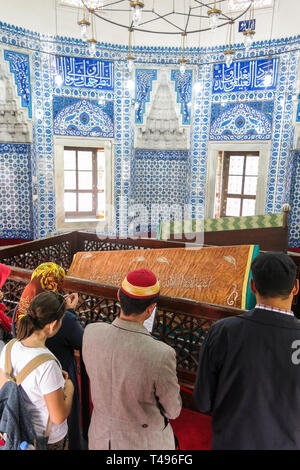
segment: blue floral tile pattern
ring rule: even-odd
[[[31,190],[30,151],[30,144],[16,144],[0,143],[0,185],[1,189],[0,196],[0,238],[17,238],[32,239],[32,210],[31,206],[32,202]]]
[[[181,216],[185,203],[186,174],[187,174],[188,151],[163,151],[135,149],[134,191],[134,203],[140,205],[142,210],[139,215],[139,220],[144,228],[144,230],[148,230],[148,226],[155,233],[158,229],[159,222],[167,216],[162,209],[166,207],[176,206]]]
[[[181,104],[181,108],[182,122],[183,125],[191,125],[191,107],[192,97],[193,75],[193,70],[186,70],[183,75],[179,70],[171,70],[171,80],[175,82],[175,89],[177,93],[177,102]]]
[[[33,56],[33,65],[35,100],[35,119],[33,125],[33,133],[32,160],[31,165],[33,182],[33,194],[38,197],[33,202],[33,220],[34,238],[43,238],[55,231],[56,224],[55,215],[55,196],[54,163],[53,128],[52,109],[51,80],[50,58],[48,54],[37,52]]]
[[[20,182],[20,192],[25,198],[18,201],[16,208],[23,204],[25,213],[23,226],[25,235],[33,234],[34,238],[41,238],[56,232],[54,164],[54,122],[60,112],[66,109],[67,99],[76,99],[81,105],[78,109],[76,125],[82,133],[91,123],[91,107],[87,113],[84,107],[91,102],[94,110],[103,109],[98,100],[111,103],[110,111],[104,111],[114,125],[113,155],[114,159],[113,184],[113,202],[116,213],[116,232],[126,234],[128,226],[128,206],[133,199],[148,202],[157,200],[156,189],[146,180],[154,174],[159,192],[165,187],[164,200],[183,201],[191,206],[191,218],[200,218],[204,213],[208,151],[213,121],[223,116],[220,106],[225,100],[228,112],[238,105],[247,105],[257,119],[257,112],[261,113],[265,128],[258,141],[270,136],[270,163],[267,177],[266,213],[281,212],[283,203],[293,201],[290,237],[291,243],[299,246],[299,212],[298,183],[300,175],[291,153],[294,127],[293,114],[293,104],[299,59],[296,49],[300,48],[300,37],[278,39],[255,43],[247,54],[243,44],[235,45],[235,63],[244,63],[243,75],[238,75],[239,82],[229,84],[229,88],[213,88],[214,76],[214,65],[224,64],[225,46],[202,48],[188,48],[185,54],[195,82],[200,86],[195,92],[187,82],[187,89],[180,81],[178,65],[182,52],[180,47],[135,47],[135,68],[153,70],[151,81],[153,87],[161,67],[173,71],[173,83],[182,112],[182,121],[190,136],[189,149],[186,158],[156,155],[141,156],[134,151],[134,139],[136,114],[126,83],[130,77],[126,60],[128,46],[103,43],[97,46],[95,61],[113,61],[114,73],[111,89],[103,89],[90,86],[93,72],[81,77],[77,73],[76,82],[66,82],[59,88],[53,81],[53,64],[51,57],[80,57],[82,65],[87,57],[87,45],[79,39],[43,35],[0,22],[0,38],[8,55],[12,78],[17,85],[20,97],[24,88],[26,100],[22,104],[28,108],[28,116],[32,111],[33,141],[24,153],[27,171],[27,183]],[[275,60],[272,88],[260,86],[250,87],[244,81],[244,71],[251,70],[246,63],[262,60],[260,56],[265,55],[265,62],[270,51]],[[241,142],[244,129],[250,130],[244,113],[234,121],[235,138],[231,142]],[[0,146],[1,163],[5,161],[11,169],[13,162],[22,163],[13,146],[4,151],[4,147]],[[1,224],[2,236],[20,236],[20,226],[4,227],[5,233]],[[140,119],[142,119],[152,86],[140,92],[142,105]],[[8,214],[6,206],[1,205],[1,223]],[[169,173],[177,187],[171,186],[164,176]],[[26,184],[30,184],[31,196],[28,202]],[[290,177],[297,168],[295,181]],[[69,135],[71,146],[75,136]],[[192,105],[187,111],[187,104],[192,101]],[[229,141],[224,136],[220,143]],[[213,136],[219,138],[216,128]],[[65,115],[63,126],[68,122]],[[154,163],[158,171],[154,173]]]
[[[218,103],[213,103],[211,109],[210,140],[222,141],[231,140],[270,140],[272,135],[272,123],[273,119],[274,101],[269,102],[258,102],[236,103],[230,103],[224,106]]]
[[[204,215],[206,180],[207,157],[209,130],[210,109],[211,95],[211,86],[212,64],[207,64],[198,68],[196,81],[199,85],[199,90],[195,92],[194,105],[194,120],[191,132],[191,147],[188,176],[186,188],[186,201],[191,207],[190,219],[202,219]]]
[[[101,106],[95,101],[72,98],[59,97],[53,96],[54,135],[59,135],[74,136],[89,137],[114,138],[114,131],[113,102],[108,102],[103,106]]]
[[[31,95],[30,72],[30,66],[29,55],[9,50],[4,50],[4,57],[9,63],[10,67],[10,71],[14,74],[15,80],[17,87],[18,94],[21,98],[22,106],[26,107],[28,111],[29,118],[32,118],[32,99]]]
[[[292,153],[292,169],[293,167],[291,182],[291,193],[289,204],[290,202],[291,210],[289,220],[289,248],[296,248],[300,247],[300,151],[296,151]]]
[[[146,103],[150,101],[150,94],[152,90],[152,82],[157,79],[157,69],[136,69],[135,73],[136,81],[136,85],[135,100],[137,104],[137,108],[135,111],[135,124],[143,124],[143,116],[145,111],[145,107]]]
[[[284,199],[287,192],[286,184],[288,164],[293,137],[293,103],[292,99],[296,84],[298,60],[297,53],[293,52],[281,57],[278,84],[278,90],[276,97],[274,112],[273,126],[272,145],[270,161],[266,205],[266,213],[277,213],[282,211],[282,205],[288,201]]]

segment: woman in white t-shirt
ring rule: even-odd
[[[44,435],[49,416],[52,424],[48,442],[48,450],[63,450],[68,430],[67,418],[71,410],[74,387],[66,372],[61,369],[56,361],[50,360],[40,365],[22,381],[26,404],[30,414],[33,425],[37,435]],[[43,292],[35,297],[30,304],[27,314],[20,319],[17,337],[18,341],[13,344],[11,352],[12,373],[15,377],[34,357],[45,353],[53,355],[45,345],[46,340],[56,334],[61,326],[66,307],[65,299],[59,294],[52,292]],[[5,346],[0,355],[0,389],[6,381],[4,374]],[[68,298],[68,302],[72,304],[72,298]]]

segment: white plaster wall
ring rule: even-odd
[[[259,152],[259,161],[258,180],[256,198],[255,215],[260,215],[265,213],[265,207],[267,187],[267,178],[271,148],[271,142],[239,142],[237,147],[237,143],[227,142],[209,142],[208,149],[206,190],[205,201],[205,218],[214,218],[214,208],[216,189],[216,173],[218,153],[220,151],[224,152],[237,150],[249,152]]]
[[[0,21],[42,33],[55,35],[56,30],[55,23],[55,0],[0,0]],[[300,34],[300,0],[275,0],[275,11],[272,38],[289,37]],[[58,6],[58,34],[67,37],[79,37],[79,28],[77,24],[77,9]],[[122,28],[118,28],[106,22],[97,19],[97,39],[104,42],[118,44],[128,44],[128,31]],[[201,33],[200,38],[198,33],[188,36],[187,47],[221,45],[226,42],[227,34],[227,27],[218,30],[214,33],[210,32]],[[141,46],[180,46],[181,36],[135,33],[135,44]],[[257,21],[256,41],[270,39],[272,12],[272,8],[257,10],[255,14]],[[238,26],[236,24],[235,42],[242,42],[243,35],[237,32]],[[155,0],[165,6],[168,2],[172,5],[173,0]],[[145,6],[152,7],[153,0],[145,0]],[[127,12],[120,14],[122,21],[126,20]]]

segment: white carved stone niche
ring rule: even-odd
[[[8,63],[2,62],[0,65],[0,142],[28,143],[32,142],[32,126],[30,120],[27,116],[27,110],[21,106],[21,99],[17,93],[17,88],[14,82],[14,78],[12,73],[10,73]]]
[[[157,150],[184,150],[188,149],[189,135],[189,130],[185,127],[180,125],[181,117],[176,101],[176,93],[170,89],[167,77],[167,72],[164,71],[159,73],[157,83],[152,92],[150,102],[146,107],[145,120],[145,125],[137,126],[136,131],[136,140],[135,144],[136,148]]]

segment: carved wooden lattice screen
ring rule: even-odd
[[[193,384],[198,362],[199,349],[207,331],[213,322],[224,317],[239,314],[240,310],[216,306],[184,299],[175,299],[161,295],[158,305],[158,310],[154,326],[154,336],[173,347],[176,351],[178,363],[178,370],[187,383]],[[67,277],[64,284],[65,292],[78,292],[79,296],[77,311],[80,322],[84,328],[87,324],[99,321],[112,322],[119,313],[120,307],[117,298],[118,287],[100,285],[94,282]],[[7,309],[7,314],[11,317],[26,284],[30,280],[32,271],[19,268],[12,267],[11,275],[3,287],[4,299]]]
[[[8,247],[0,248],[0,262],[10,266],[14,266],[26,269],[33,270],[43,262],[53,262],[58,264],[64,268],[67,271],[72,261],[73,255],[76,250],[76,233],[71,233],[69,234],[50,238]]]
[[[0,249],[0,262],[12,266],[11,276],[4,286],[4,300],[7,307],[7,314],[11,317],[25,286],[30,280],[32,270],[44,261],[53,261],[63,266],[67,272],[75,252],[82,251],[107,250],[169,248],[186,246],[181,242],[165,242],[153,240],[130,240],[112,239],[100,240],[93,234],[77,232],[67,234],[12,247]],[[207,330],[213,322],[225,317],[240,314],[240,310],[206,304],[189,300],[172,298],[161,296],[158,305],[158,310],[154,328],[154,336],[168,344],[176,350],[178,365],[178,375],[181,385],[192,387],[194,383],[198,362],[199,351]],[[112,322],[119,313],[120,309],[117,297],[118,288],[101,285],[91,282],[67,277],[64,286],[66,292],[79,292],[79,303],[77,309],[80,321],[84,327],[91,322],[102,321]],[[82,407],[82,414],[84,434],[87,433],[89,421],[89,387],[84,365],[81,359]],[[184,406],[194,409],[189,394],[183,395]]]

